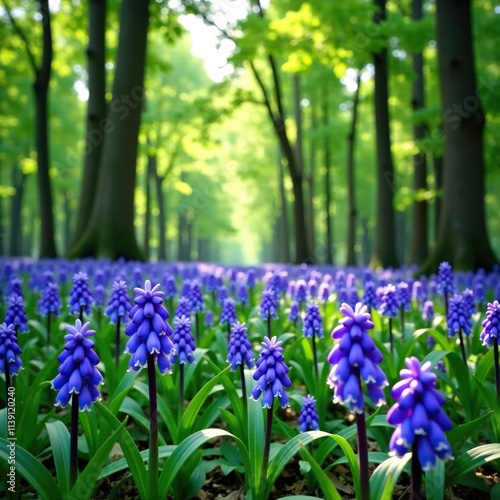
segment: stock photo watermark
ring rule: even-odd
[[[7,478],[7,488],[10,493],[15,493],[16,489],[16,413],[15,408],[16,410],[15,388],[11,386],[7,388],[7,439],[8,457],[7,461],[8,465]]]

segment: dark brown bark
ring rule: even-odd
[[[9,234],[9,245],[8,254],[12,256],[17,256],[22,255],[22,250],[23,246],[22,241],[22,232],[21,228],[23,227],[22,214],[22,210],[24,191],[26,176],[20,168],[18,164],[13,166],[12,173],[13,178],[12,182],[15,192],[11,198],[10,211],[10,215],[9,219],[10,223]]]
[[[435,215],[435,220],[434,231],[435,239],[437,240],[441,215],[442,198],[443,176],[443,158],[442,154],[434,154],[433,159],[433,165],[435,184],[436,195],[434,211]]]
[[[120,28],[116,66],[113,88],[113,97],[107,116],[109,123],[108,132],[105,137],[100,163],[96,194],[90,220],[82,237],[73,248],[70,257],[96,256],[116,259],[120,257],[133,260],[143,259],[143,255],[138,246],[134,226],[134,195],[136,179],[136,164],[141,113],[145,90],[143,86],[147,35],[149,16],[149,1],[137,2],[133,0],[124,0],[121,5]]]
[[[306,224],[308,232],[308,239],[313,246],[314,254],[313,254],[315,262],[319,261],[320,255],[316,255],[315,226],[314,220],[315,222],[314,198],[315,192],[314,185],[315,181],[316,159],[316,150],[315,143],[311,140],[309,140],[309,160],[306,165],[307,169],[306,175],[307,195],[307,203]],[[310,127],[311,131],[315,131],[317,128],[317,113],[316,100],[313,98],[310,103]]]
[[[149,151],[147,155],[147,161],[145,185],[146,209],[144,223],[144,251],[146,260],[149,260],[151,256],[150,250],[152,209],[152,202],[151,183],[154,177],[156,171],[157,157],[156,149],[155,152]]]
[[[166,205],[162,185],[164,177],[158,174],[158,169],[155,168],[154,176],[156,195],[158,207],[158,238],[159,242],[158,251],[158,260],[167,260],[166,234],[167,229],[166,226]]]
[[[282,161],[281,154],[278,154],[278,159],[279,175],[278,179],[280,198],[280,214],[277,223],[278,246],[277,251],[277,257],[279,262],[290,262],[290,257],[289,244],[290,240],[289,236],[288,219],[288,210],[284,180],[285,174]]]
[[[65,253],[69,250],[72,234],[71,235],[72,225],[72,220],[73,212],[71,204],[72,196],[71,192],[65,192],[63,195],[64,216],[63,237],[63,248]]]
[[[78,240],[88,224],[95,196],[100,160],[103,146],[109,123],[106,117],[106,105],[105,56],[106,0],[89,0],[89,38],[87,51],[88,67],[88,83],[89,97],[87,107],[86,130],[83,173],[78,212],[73,239]]]
[[[347,253],[346,266],[356,266],[356,221],[357,213],[355,179],[355,144],[358,110],[361,76],[361,72],[358,72],[356,80],[357,87],[354,96],[353,103],[351,124],[347,139],[348,141],[347,168],[347,192],[348,196],[347,219]]]
[[[475,76],[470,0],[437,0],[437,27],[438,61],[445,141],[444,148],[444,169],[442,214],[440,218],[439,232],[435,249],[422,268],[426,272],[435,272],[440,262],[446,260],[456,269],[491,269],[497,261],[490,245],[486,225],[484,198],[485,194],[483,136],[485,121]]]
[[[333,264],[334,260],[333,241],[333,223],[331,215],[331,205],[332,201],[331,196],[331,160],[330,137],[325,133],[323,149],[324,155],[325,178],[324,182],[325,186],[325,211],[326,237],[325,246],[326,244],[325,260],[327,264]],[[324,128],[326,129],[329,123],[329,116],[328,93],[325,91],[323,95],[322,106],[322,120]]]
[[[426,200],[414,200],[412,208],[411,240],[410,247],[410,264],[422,264],[428,255],[428,204]],[[412,91],[412,107],[414,113],[425,106],[423,63],[423,54],[421,52],[412,54],[412,62],[414,77]],[[416,193],[421,190],[427,190],[427,158],[425,152],[420,149],[418,153],[413,157],[413,188]],[[415,143],[421,140],[426,136],[427,128],[424,123],[415,123],[413,130],[413,136]],[[417,23],[422,17],[422,0],[412,0],[412,20]]]
[[[192,261],[192,223],[189,219],[189,217],[185,212],[180,212],[178,218],[178,261]]]
[[[375,117],[377,160],[377,189],[375,245],[371,265],[376,267],[398,266],[398,261],[395,248],[395,217],[393,204],[394,188],[394,169],[391,148],[388,101],[388,78],[387,49],[384,48],[374,55],[374,65],[375,71],[374,88]],[[386,0],[375,0],[376,13],[374,19],[377,24],[386,19]]]

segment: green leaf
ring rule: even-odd
[[[450,468],[453,473],[447,473],[446,478],[445,487],[447,488],[457,481],[460,477],[490,461],[500,459],[500,444],[497,443],[493,444],[482,445],[474,448],[464,453],[453,462]]]
[[[16,445],[15,449],[16,471],[23,476],[26,480],[35,490],[42,499],[53,500],[63,499],[63,494],[56,481],[47,469],[42,465],[40,461],[27,451],[20,446]],[[7,447],[10,443],[5,438],[0,438],[0,457],[8,463],[9,457],[9,448]]]
[[[197,432],[188,437],[180,443],[172,454],[167,460],[164,466],[159,479],[159,498],[166,498],[169,489],[177,475],[183,466],[201,446],[211,439],[224,436],[229,437],[235,437],[230,433],[221,429],[206,429]]]
[[[89,456],[91,456],[95,453],[99,446],[99,437],[98,428],[95,413],[92,408],[89,412],[80,412],[79,419],[81,424],[88,444]]]
[[[77,498],[80,500],[85,500],[91,497],[94,488],[99,474],[102,469],[104,464],[108,458],[112,448],[120,436],[126,423],[124,421],[98,449],[86,466],[84,470],[79,475],[69,495],[70,498]]]
[[[56,469],[57,480],[63,494],[69,493],[70,487],[69,475],[70,463],[69,457],[70,453],[70,435],[65,425],[60,421],[47,422],[46,425],[51,445],[52,453]]]
[[[444,498],[445,492],[445,465],[443,461],[438,459],[434,468],[427,471],[425,475],[425,480],[427,500],[440,500]]]
[[[130,469],[134,482],[137,487],[140,496],[143,500],[147,498],[147,486],[146,482],[147,474],[146,468],[144,464],[144,460],[140,454],[136,444],[130,434],[124,427],[123,430],[118,437],[118,441],[123,452],[127,464]],[[106,420],[114,431],[118,430],[121,425],[118,419],[101,403],[96,403],[95,406],[96,411]],[[102,478],[102,470],[98,476]]]
[[[447,432],[447,437],[452,449],[456,449],[457,447],[462,445],[472,434],[476,429],[482,428],[484,424],[487,420],[491,418],[493,411],[491,411],[470,422],[467,422],[458,426]]]
[[[250,400],[248,406],[248,451],[250,463],[250,470],[249,468],[250,477],[245,479],[250,481],[249,486],[252,491],[259,492],[261,487],[263,455],[265,435],[263,410],[260,401],[256,401]]]
[[[391,500],[394,486],[396,484],[401,473],[411,457],[411,453],[407,453],[404,457],[390,457],[376,468],[370,479],[370,498],[373,500]]]

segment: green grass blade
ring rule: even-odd
[[[258,493],[261,487],[262,471],[263,455],[265,435],[263,409],[260,401],[252,401],[251,399],[248,403],[248,426],[247,430],[248,442],[248,450],[250,462],[250,479],[249,488],[254,492]],[[254,500],[257,500],[257,496]]]
[[[390,457],[376,468],[370,479],[370,498],[373,500],[391,500],[394,486],[397,482],[400,475],[412,455],[408,453],[403,457]]]
[[[53,500],[62,499],[63,494],[56,481],[45,467],[41,463],[38,459],[21,447],[16,445],[15,451],[16,465],[16,471],[25,478],[27,482],[31,485],[42,499]],[[6,439],[0,438],[0,457],[8,463],[9,455],[9,448],[6,447],[10,444]]]
[[[443,461],[438,459],[435,468],[428,470],[425,474],[425,489],[427,497],[427,500],[443,500],[445,493],[445,465]]]
[[[47,422],[46,425],[51,445],[52,453],[56,469],[57,480],[63,494],[69,493],[70,487],[69,476],[70,462],[69,458],[70,450],[70,435],[65,425],[60,421]]]

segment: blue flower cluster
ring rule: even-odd
[[[19,356],[22,352],[22,351],[18,344],[15,328],[13,324],[8,324],[4,323],[0,324],[0,373],[4,373],[8,367],[8,372],[11,376],[15,376],[23,367],[23,363]]]
[[[24,333],[28,332],[28,320],[25,309],[23,296],[16,293],[12,293],[14,294],[9,295],[7,302],[7,309],[4,320],[7,325],[12,324],[17,332]]]
[[[321,338],[324,336],[323,332],[322,323],[322,319],[320,314],[319,307],[314,301],[310,301],[307,306],[303,326],[303,333],[305,337],[311,338],[314,336]]]
[[[174,318],[174,328],[172,337],[172,341],[174,348],[174,352],[170,356],[171,363],[179,362],[181,364],[188,363],[192,363],[195,361],[194,354],[195,349],[194,338],[191,329],[191,321],[189,317],[183,316]]]
[[[82,311],[86,314],[91,314],[91,306],[93,302],[93,297],[88,285],[88,275],[82,271],[73,276],[73,285],[70,291],[70,298],[68,304],[70,307],[70,314],[78,314]]]
[[[254,357],[251,348],[251,344],[248,339],[247,334],[247,329],[244,323],[237,322],[232,325],[232,327],[228,345],[228,353],[227,360],[230,364],[232,372],[233,371],[237,370],[238,365],[246,365],[250,370],[254,365]]]
[[[480,337],[482,344],[486,346],[491,347],[494,338],[498,342],[500,323],[500,303],[496,300],[492,303],[488,303],[487,308],[486,315],[486,319],[482,323],[483,328],[481,332]]]
[[[316,401],[314,397],[310,395],[308,395],[304,398],[302,407],[297,421],[300,427],[300,432],[306,432],[310,430],[319,430],[319,417],[316,408]]]
[[[110,319],[110,323],[117,324],[119,319],[124,325],[128,322],[128,317],[131,307],[130,299],[128,293],[126,281],[120,280],[113,282],[111,295],[109,300],[107,310],[106,308],[105,313]]]

